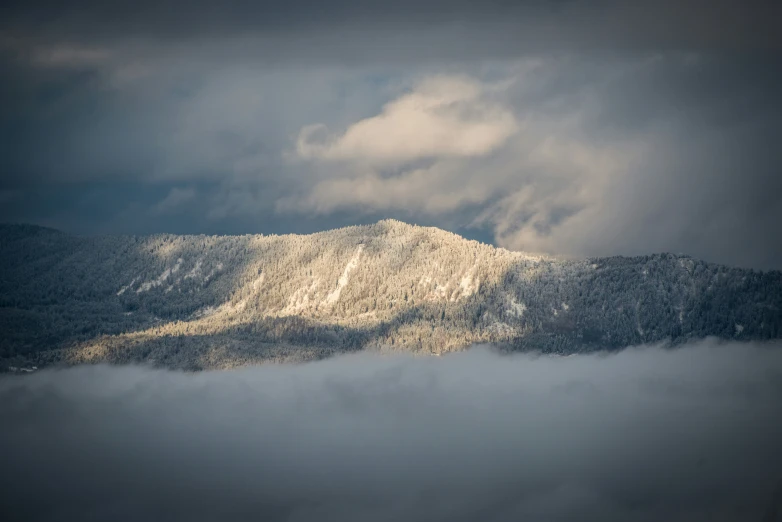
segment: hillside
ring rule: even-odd
[[[349,227],[310,235],[181,236],[173,235],[80,237],[30,225],[0,225],[0,367],[106,361],[116,363],[143,362],[183,369],[225,368],[266,361],[308,360],[344,351],[366,349],[399,350],[437,354],[462,349],[474,343],[496,343],[510,350],[536,350],[567,354],[670,339],[674,343],[707,336],[737,339],[770,339],[782,336],[782,274],[730,268],[672,254],[575,260],[564,260],[509,251],[465,239],[445,231],[387,220],[368,226]]]

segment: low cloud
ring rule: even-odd
[[[778,345],[724,344],[706,341],[675,350],[647,346],[608,356],[535,357],[524,355],[500,356],[482,348],[438,359],[362,354],[297,366],[268,366],[221,373],[186,374],[135,367],[80,367],[0,379],[0,443],[6,452],[0,474],[0,502],[7,520],[361,520],[457,521],[554,520],[636,521],[761,520],[772,512],[775,488],[782,475],[782,415],[782,351]]]

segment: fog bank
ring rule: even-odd
[[[259,367],[235,371],[188,374],[138,367],[87,366],[0,378],[0,444],[4,451],[0,475],[0,509],[8,520],[69,520],[468,521],[568,520],[621,521],[774,520],[774,505],[782,501],[782,345],[729,344],[708,340],[674,350],[652,347],[632,348],[616,354],[563,357],[501,356],[484,347],[441,358],[358,354],[309,364]]]

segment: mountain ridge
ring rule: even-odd
[[[492,343],[514,350],[536,350],[566,354],[668,340],[673,344],[708,336],[736,339],[775,339],[782,334],[782,273],[725,267],[679,254],[573,259],[505,250],[432,227],[420,227],[392,219],[309,234],[220,236],[157,234],[149,236],[74,236],[42,227],[0,224],[0,325],[6,334],[0,345],[0,358],[10,365],[94,362],[148,362],[178,369],[224,368],[267,361],[306,360],[359,349],[388,349],[437,354],[458,350],[475,343]]]

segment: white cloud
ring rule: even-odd
[[[341,209],[361,209],[369,212],[399,209],[420,212],[435,215],[456,210],[466,205],[481,203],[487,200],[494,191],[495,180],[466,176],[461,162],[444,160],[425,168],[408,170],[397,176],[385,177],[379,173],[370,171],[362,175],[333,177],[319,182],[307,195],[283,198],[278,201],[277,209],[284,212],[291,211],[325,214]]]
[[[334,136],[323,123],[301,128],[296,145],[297,157],[312,161],[322,175],[309,192],[283,198],[277,204],[277,210],[325,214],[338,209],[358,208],[368,211],[400,209],[436,214],[453,211],[463,206],[485,202],[497,190],[497,179],[469,169],[471,165],[480,168],[517,135],[520,127],[515,114],[501,97],[514,80],[490,84],[470,77],[440,74],[424,78],[409,92],[387,103],[379,114],[350,124],[342,135]]]
[[[354,123],[342,135],[333,136],[324,124],[308,125],[301,129],[297,143],[297,152],[302,158],[332,160],[360,160],[372,165],[394,165],[426,158],[469,157],[486,155],[503,145],[517,130],[516,118],[508,108],[487,99],[489,88],[471,78],[450,76],[434,76],[424,80],[411,92],[385,105],[380,114]]]
[[[575,254],[583,252],[584,243],[593,239],[595,230],[613,217],[604,211],[610,206],[610,196],[613,185],[627,176],[644,147],[643,143],[630,141],[625,143],[598,144],[567,135],[568,131],[560,130],[546,136],[515,160],[530,174],[505,185],[506,191],[501,197],[485,207],[472,223],[476,225],[487,225],[493,229],[496,241],[501,246],[518,250],[542,251],[561,254]]]

